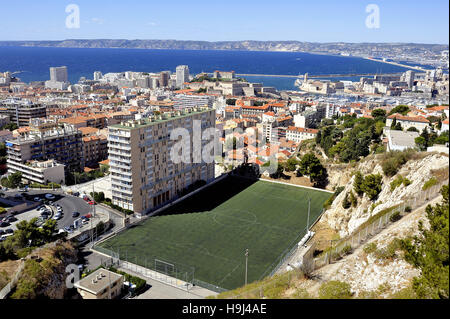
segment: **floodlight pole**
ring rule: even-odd
[[[311,199],[308,195],[308,207],[307,222],[307,232],[309,231],[309,227],[310,213],[310,207]]]
[[[248,261],[249,251],[250,250],[246,249],[245,254],[246,261],[245,270],[245,285],[247,285],[247,280],[248,276],[247,278],[248,270]]]
[[[92,185],[93,193],[92,192],[93,210],[93,216],[94,218],[96,214],[95,205],[95,191],[94,187],[95,183],[93,181]]]

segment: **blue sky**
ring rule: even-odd
[[[294,40],[316,42],[389,42],[448,43],[449,33],[449,0],[319,0],[187,0],[129,0],[125,1],[107,0],[20,0],[12,1],[0,0],[0,40],[52,40],[75,39],[165,39],[214,41],[233,40]],[[77,4],[80,9],[80,29],[67,29],[65,23],[68,14],[64,10],[68,4]],[[380,28],[367,28],[365,22],[368,15],[365,7],[370,4],[376,4],[380,9]]]

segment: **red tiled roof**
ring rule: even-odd
[[[287,131],[295,131],[301,133],[308,133],[317,134],[318,132],[318,130],[316,129],[303,128],[291,126],[289,127],[288,127]]]
[[[427,119],[421,116],[414,117],[404,116],[400,114],[396,113],[389,116],[388,115],[388,119],[394,119],[394,118],[401,121],[420,122],[424,123],[428,123],[431,122]]]

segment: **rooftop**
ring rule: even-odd
[[[389,140],[394,145],[412,148],[416,147],[415,142],[415,138],[420,136],[418,132],[407,132],[395,130],[389,130],[385,133],[387,133]]]
[[[113,272],[107,270],[102,268],[100,268],[84,278],[75,283],[74,286],[81,289],[85,290],[91,293],[96,295],[108,287],[113,283],[119,280],[123,276]]]
[[[174,120],[179,119],[198,114],[206,113],[214,109],[203,107],[198,107],[196,108],[188,108],[181,111],[175,112],[167,112],[157,116],[153,116],[148,118],[144,118],[137,120],[132,120],[109,126],[109,128],[124,129],[129,129],[140,128],[163,123]]]

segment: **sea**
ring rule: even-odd
[[[177,65],[188,65],[192,76],[201,72],[211,73],[216,70],[229,71],[233,70],[238,74],[297,75],[308,73],[310,75],[387,73],[406,72],[406,68],[368,60],[356,57],[324,55],[295,52],[240,51],[188,50],[172,50],[101,48],[68,48],[46,47],[13,47],[2,46],[0,50],[0,72],[17,72],[15,76],[28,83],[32,81],[44,81],[49,79],[49,68],[53,66],[67,66],[70,83],[77,83],[81,76],[92,80],[94,71],[100,71],[104,74],[111,72],[123,72],[127,71],[146,72],[174,71]],[[295,78],[256,76],[244,76],[250,82],[256,82],[282,90],[296,90],[295,84]],[[342,80],[359,81],[359,77],[329,77],[328,80]]]

